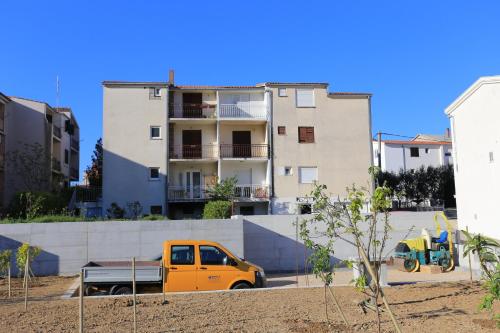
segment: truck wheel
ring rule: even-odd
[[[132,289],[129,287],[123,286],[116,289],[113,294],[116,295],[128,295],[132,294]]]
[[[251,287],[246,283],[242,282],[240,283],[238,283],[231,288],[232,289],[247,289]]]

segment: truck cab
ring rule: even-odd
[[[234,255],[220,244],[214,242],[202,240],[177,240],[163,242],[163,264],[165,271],[165,279],[164,290],[168,292],[183,291],[200,291],[266,287],[266,280],[264,272],[262,268],[242,260]]]

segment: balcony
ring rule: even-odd
[[[79,141],[77,139],[73,139],[73,137],[70,142],[70,147],[75,150],[78,151],[79,151]]]
[[[208,198],[207,192],[208,186],[199,185],[201,186],[169,186],[168,191],[168,201],[174,202],[191,201],[195,201],[199,200],[200,201],[207,200]]]
[[[73,180],[78,180],[79,178],[79,173],[77,168],[71,167],[70,170],[70,178]]]
[[[254,120],[252,119],[261,120],[267,120],[267,111],[265,105],[262,103],[242,103],[240,104],[220,104],[219,109],[219,118],[224,119],[247,119]]]
[[[269,153],[269,144],[220,144],[220,157],[223,158],[267,158]]]
[[[53,126],[53,132],[54,136],[60,139],[61,139],[61,127],[54,125]]]
[[[201,103],[203,104],[169,104],[169,118],[192,119],[216,119],[216,105]]]
[[[243,200],[247,199],[254,200],[267,200],[269,197],[269,185],[247,184],[249,185],[236,185],[235,192],[235,200]]]
[[[61,163],[58,159],[54,158],[52,160],[52,170],[57,172],[61,172]]]
[[[210,145],[173,145],[169,146],[169,158],[172,159],[199,160],[214,159],[214,160],[218,158],[218,152],[217,145],[212,144]]]

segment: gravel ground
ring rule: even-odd
[[[328,324],[325,317],[324,288],[299,288],[207,293],[173,294],[167,295],[170,304],[163,305],[161,296],[138,296],[138,332],[145,332],[376,332],[376,316],[371,312],[365,315],[356,304],[364,297],[351,287],[335,287],[334,290],[351,325],[345,328],[329,299]],[[404,332],[420,332],[424,329],[428,331],[449,332],[497,332],[487,313],[477,311],[477,307],[483,292],[478,284],[472,286],[467,282],[449,282],[445,283],[426,283],[385,288],[386,294]],[[6,299],[5,284],[1,282],[0,315],[0,332],[74,332],[78,330],[78,299],[63,300],[58,297],[73,283],[74,278],[39,278],[38,284],[32,288],[28,312],[24,312],[24,306],[20,291],[10,300]],[[130,297],[113,298],[85,298],[85,332],[128,332],[132,330],[132,309]],[[393,331],[389,318],[384,312],[382,326],[384,333]]]

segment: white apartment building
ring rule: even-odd
[[[431,166],[436,167],[453,164],[452,147],[451,138],[445,134],[444,136],[434,135],[426,135],[420,134],[411,140],[382,140],[380,144],[380,167],[382,171],[397,173],[401,170],[406,171],[406,170],[417,169],[424,165],[424,167]],[[379,166],[379,141],[373,140],[373,162],[375,166]]]
[[[10,96],[4,105],[4,128],[5,140],[4,147],[6,156],[11,156],[10,154],[17,151],[25,155],[31,152],[25,145],[33,146],[35,143],[40,145],[46,155],[46,169],[40,170],[41,174],[46,175],[46,181],[40,184],[41,188],[30,188],[24,178],[30,176],[19,174],[14,165],[6,163],[3,175],[4,188],[3,205],[7,206],[15,193],[22,191],[48,191],[56,187],[67,187],[71,181],[79,181],[79,128],[75,117],[70,108],[54,108],[44,102],[18,97]]]
[[[262,214],[295,213],[315,181],[328,184],[331,189],[339,189],[355,182],[366,184],[369,180],[367,171],[371,163],[369,94],[334,95],[327,92],[327,85],[322,83],[265,83],[252,86],[200,86],[174,85],[173,74],[169,82],[127,82],[103,81],[104,93],[103,132],[103,209],[107,208],[114,202],[123,207],[132,202],[140,201],[144,214],[167,214],[172,218],[200,217],[207,198],[207,189],[218,181],[235,176],[237,180],[234,214]],[[356,142],[345,147],[343,141]],[[350,147],[354,147],[359,154],[354,154]]]
[[[477,233],[500,239],[500,224],[498,220],[498,190],[500,186],[500,128],[500,76],[481,77],[444,110],[450,120],[454,151],[454,164],[458,227],[464,231],[467,226],[470,232]]]

